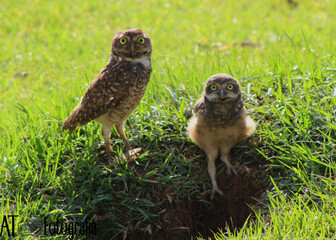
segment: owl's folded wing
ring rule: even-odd
[[[62,130],[75,130],[79,127],[86,124],[91,121],[106,113],[109,109],[114,107],[118,107],[123,100],[128,96],[129,86],[124,82],[136,78],[135,73],[131,71],[120,71],[120,69],[127,66],[122,66],[128,63],[118,63],[113,66],[107,66],[98,74],[94,80],[87,89],[83,96],[81,101],[63,123]]]
[[[200,99],[195,103],[194,110],[194,114],[202,113],[204,110],[204,102],[202,98]]]

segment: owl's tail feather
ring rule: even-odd
[[[74,131],[76,130],[82,125],[79,120],[80,120],[78,115],[79,109],[77,106],[66,119],[63,124],[61,128],[63,129],[61,130],[67,130]]]

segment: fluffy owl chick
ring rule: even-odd
[[[112,153],[110,143],[111,129],[114,125],[117,131],[127,148],[126,157],[131,151],[131,147],[125,134],[124,129],[124,122],[137,106],[143,96],[152,71],[151,62],[152,45],[150,37],[139,29],[132,29],[116,33],[112,41],[111,57],[106,65],[95,78],[86,90],[80,102],[75,108],[65,121],[62,127],[63,130],[75,130],[93,120],[102,124],[102,131],[108,155],[112,158]]]
[[[211,200],[216,192],[223,196],[223,191],[218,189],[216,178],[216,171],[215,161],[219,154],[221,159],[227,165],[227,174],[231,175],[231,171],[237,174],[237,170],[231,164],[229,160],[230,149],[238,143],[246,138],[254,132],[256,125],[254,121],[246,115],[246,111],[243,102],[240,87],[238,81],[231,76],[226,74],[218,74],[212,76],[206,81],[202,97],[197,101],[194,107],[194,114],[190,121],[187,129],[189,136],[206,154],[208,158],[208,170],[212,183],[212,187]]]

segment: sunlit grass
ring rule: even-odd
[[[68,219],[81,219],[105,212],[111,214],[104,223],[104,236],[121,235],[128,229],[124,223],[141,221],[156,222],[152,193],[164,189],[170,184],[174,185],[177,200],[194,197],[210,188],[205,167],[187,161],[186,148],[191,144],[186,135],[185,130],[194,103],[200,97],[205,79],[216,73],[228,73],[239,79],[249,114],[258,122],[258,129],[253,138],[252,151],[263,156],[273,182],[264,197],[264,207],[255,210],[257,218],[247,223],[240,232],[225,232],[225,236],[231,238],[302,238],[307,239],[335,237],[335,194],[336,100],[333,94],[336,83],[335,48],[336,4],[332,1],[298,1],[296,8],[285,1],[154,1],[3,1],[0,5],[0,150],[1,216],[12,213],[18,215],[18,239],[42,227],[44,215]],[[97,123],[90,123],[71,135],[60,131],[61,124],[77,103],[89,83],[108,60],[111,42],[114,32],[128,28],[140,28],[149,33],[153,41],[153,73],[144,98],[126,124],[127,134],[133,147],[143,147],[143,155],[133,164],[109,164],[101,161],[103,146],[100,127]],[[114,154],[120,154],[124,147],[115,130],[112,134]],[[192,172],[203,176],[204,182],[191,177]],[[195,155],[191,157],[200,160],[205,156]]]

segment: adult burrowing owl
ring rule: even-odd
[[[255,131],[256,124],[246,113],[238,81],[231,76],[226,74],[218,74],[210,77],[205,84],[203,95],[196,103],[194,109],[194,115],[190,121],[187,130],[190,137],[200,148],[204,150],[208,158],[208,170],[212,183],[212,187],[211,200],[216,192],[223,196],[223,191],[218,189],[216,178],[216,171],[215,160],[220,153],[220,159],[227,165],[227,172],[230,176],[232,170],[237,175],[237,171],[231,164],[229,160],[230,149]]]
[[[131,149],[131,147],[126,137],[124,130],[124,123],[127,118],[137,106],[143,96],[152,71],[151,62],[152,45],[150,37],[139,29],[132,29],[116,33],[112,41],[111,57],[106,65],[96,77],[86,90],[80,102],[64,122],[62,129],[66,129],[75,130],[79,127],[86,124],[92,120],[94,120],[102,124],[102,130],[107,152],[111,158],[112,155],[110,141],[111,129],[114,125],[118,133],[126,146],[126,158]]]

